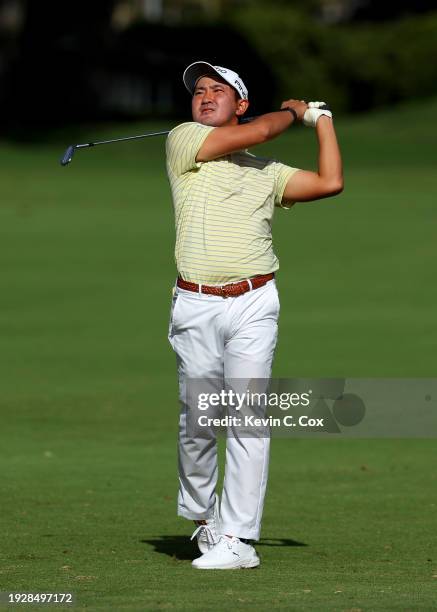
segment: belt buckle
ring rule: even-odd
[[[227,292],[226,285],[222,285],[220,288],[221,295],[224,299],[229,297],[228,293]]]

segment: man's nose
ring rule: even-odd
[[[204,104],[208,103],[213,100],[213,95],[211,91],[205,90],[203,93],[201,103]]]

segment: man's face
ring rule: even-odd
[[[193,120],[202,124],[216,127],[220,126],[238,124],[238,116],[243,114],[247,108],[248,104],[246,100],[237,100],[235,90],[227,83],[218,76],[203,76],[197,81],[194,91],[192,101],[192,112]]]

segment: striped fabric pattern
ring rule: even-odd
[[[252,276],[276,271],[280,266],[272,247],[271,222],[275,206],[287,207],[293,203],[281,201],[288,179],[298,170],[273,160],[257,157],[246,151],[241,151],[206,162],[196,162],[195,158],[206,137],[215,128],[189,121],[178,126],[171,131],[166,141],[167,169],[174,205],[176,235],[175,256],[178,273],[185,280],[201,284],[219,285],[244,279]]]

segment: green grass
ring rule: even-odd
[[[341,611],[436,610],[437,570],[435,444],[433,440],[273,440],[270,478],[260,545],[261,569],[250,572],[194,572],[189,563],[196,552],[188,539],[192,525],[176,516],[176,432],[177,414],[175,360],[166,339],[171,287],[174,278],[172,209],[164,168],[164,140],[157,139],[78,152],[70,167],[63,169],[57,163],[66,143],[27,147],[3,143],[0,147],[2,197],[0,207],[1,512],[0,591],[74,591],[78,609],[103,610],[276,610]],[[280,339],[274,369],[275,376],[435,377],[437,288],[435,282],[437,177],[434,165],[436,100],[336,122],[345,164],[345,191],[339,197],[276,212],[274,238],[281,265],[278,281],[281,297]],[[315,168],[316,150],[314,135],[302,127],[259,149],[296,167]],[[163,126],[139,125],[90,132],[86,138],[138,132]]]

